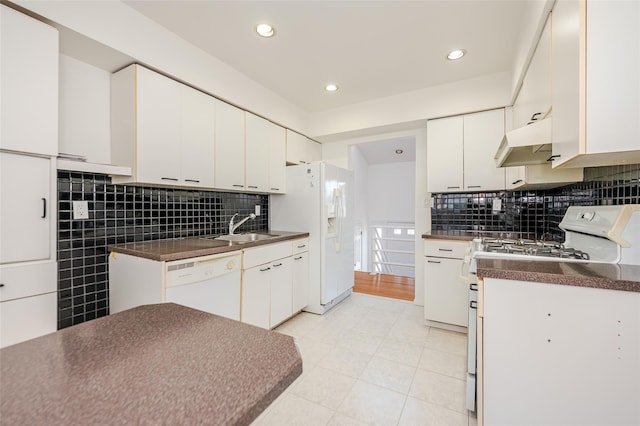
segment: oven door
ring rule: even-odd
[[[468,325],[468,364],[466,405],[468,410],[475,411],[476,407],[476,376],[477,354],[477,310],[478,286],[477,282],[470,282],[469,287],[469,302]]]

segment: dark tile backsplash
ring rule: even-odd
[[[493,231],[534,234],[538,237],[551,237],[558,240],[563,240],[565,234],[558,227],[568,207],[574,205],[605,205],[640,204],[640,164],[586,168],[584,181],[548,190],[518,191],[508,191],[485,193],[459,193],[433,194],[432,223],[432,230],[460,230]],[[500,210],[493,211],[494,200],[501,200]]]
[[[170,239],[227,233],[229,220],[237,212],[242,217],[254,212],[254,205],[261,205],[261,216],[246,222],[239,231],[256,231],[268,229],[269,197],[264,195],[121,185],[112,184],[108,176],[99,174],[58,171],[58,239],[57,243],[58,271],[58,328],[63,328],[108,314],[108,245],[162,239]],[[88,200],[90,218],[85,220],[73,220],[72,200]]]

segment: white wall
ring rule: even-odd
[[[486,76],[432,87],[402,94],[360,103],[312,114],[310,118],[309,135],[323,141],[341,140],[343,134],[381,127],[451,115],[455,115],[506,106],[510,104],[511,73],[505,72]],[[346,153],[342,153],[341,157],[346,157]],[[330,155],[335,154],[328,151]],[[325,151],[323,146],[323,156]]]
[[[370,222],[381,222],[394,221],[413,222],[415,213],[415,162],[401,162],[403,163],[372,164],[368,166],[368,215]]]
[[[351,148],[349,157],[354,179],[354,220],[356,224],[360,224],[362,228],[362,257],[361,270],[365,271],[369,271],[369,265],[367,253],[367,248],[369,243],[368,234],[368,182],[369,178],[368,171],[368,164],[358,147],[354,145]]]
[[[304,111],[274,92],[267,89],[224,63],[192,45],[123,3],[119,1],[97,1],[62,0],[58,1],[28,0],[13,0],[14,3],[108,47],[152,68],[260,115],[264,116],[286,127],[308,134],[308,114]],[[85,46],[86,55],[91,55],[90,46]],[[82,60],[81,52],[72,55]]]
[[[60,55],[59,120],[59,152],[69,154],[85,156],[88,162],[106,164],[110,164],[110,73],[65,55]]]

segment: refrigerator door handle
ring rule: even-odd
[[[343,222],[344,211],[343,200],[343,196],[342,192],[340,188],[335,188],[333,194],[333,201],[335,206],[336,212],[336,233],[335,252],[337,253],[341,251],[342,234]]]

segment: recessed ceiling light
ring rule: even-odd
[[[334,92],[338,90],[338,86],[335,84],[328,84],[325,86],[325,90],[329,92]]]
[[[271,25],[264,23],[263,24],[259,24],[256,28],[256,32],[261,36],[267,38],[271,37],[275,35],[275,30]]]
[[[457,60],[463,57],[466,53],[466,51],[462,49],[452,50],[447,56],[447,59],[452,60]]]
[[[401,149],[397,149],[396,148],[395,153],[399,155],[402,154],[403,154],[404,151]]]

